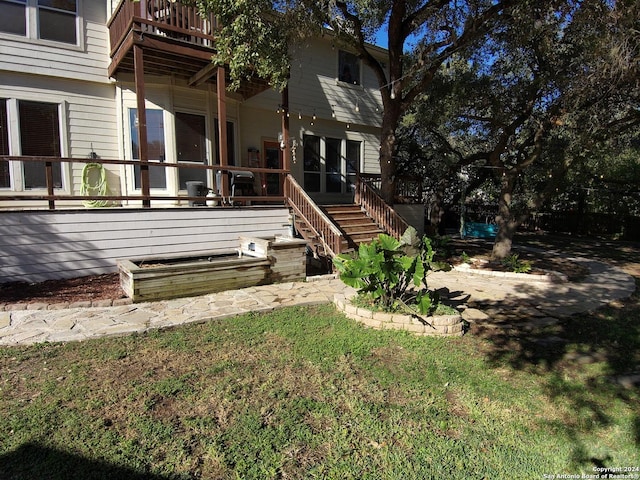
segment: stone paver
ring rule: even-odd
[[[0,311],[0,345],[30,344],[48,341],[76,341],[110,335],[118,335],[223,318],[250,311],[269,311],[283,306],[331,303],[336,293],[346,294],[351,290],[334,276],[310,277],[307,282],[290,282],[216,293],[202,296],[136,304],[128,302],[114,302],[113,306],[90,306],[91,302],[73,304],[61,309],[15,310]],[[561,317],[590,311],[608,302],[628,297],[635,289],[634,278],[607,264],[583,258],[577,258],[572,260],[585,264],[593,273],[580,283],[566,283],[524,282],[512,277],[490,277],[467,271],[435,272],[428,277],[429,288],[441,290],[453,303],[463,308],[463,318],[470,322],[490,327],[531,329],[554,325]]]

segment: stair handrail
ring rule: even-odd
[[[356,180],[355,198],[355,203],[360,205],[363,210],[377,223],[387,232],[398,240],[410,225],[389,205],[385,201],[376,191],[372,185],[362,179],[358,176]]]
[[[335,256],[341,253],[344,238],[342,233],[326,214],[325,214],[291,175],[285,175],[285,196],[288,204],[307,226],[316,235],[326,252],[331,256]]]

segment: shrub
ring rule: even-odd
[[[358,295],[385,311],[404,310],[414,314],[427,315],[432,314],[438,304],[437,292],[428,291],[426,277],[429,271],[434,270],[449,269],[449,265],[434,261],[435,252],[429,238],[425,236],[420,238],[413,227],[409,227],[399,240],[385,234],[381,234],[369,244],[361,244],[356,255],[341,254],[334,258],[334,264],[343,283],[358,289]]]
[[[520,260],[518,254],[512,254],[502,259],[501,263],[504,267],[509,268],[512,272],[517,273],[528,273],[532,268],[531,262],[526,260]]]

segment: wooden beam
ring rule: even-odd
[[[225,70],[223,66],[218,66],[216,74],[217,98],[219,144],[218,148],[220,159],[220,165],[224,167],[228,167],[227,154],[228,156],[227,137],[226,95]],[[227,170],[223,169],[221,177],[222,181],[222,185],[217,185],[222,197],[229,197],[229,187]]]
[[[117,49],[112,55],[110,64],[108,68],[108,77],[113,77],[115,73],[126,56],[131,49],[134,43],[133,39],[134,31],[129,31],[125,38],[118,47]]]
[[[151,49],[168,52],[182,57],[199,59],[207,61],[210,61],[213,53],[211,50],[202,50],[195,45],[163,37],[157,37],[152,34],[143,34],[134,39],[134,44],[143,46]]]
[[[137,102],[138,134],[138,143],[141,177],[141,186],[143,201],[143,208],[150,208],[150,186],[148,156],[148,146],[147,127],[145,97],[144,64],[143,50],[140,45],[134,44],[133,48],[134,52],[134,69],[136,96]]]
[[[217,66],[213,63],[209,63],[190,78],[187,84],[192,87],[196,87],[201,85],[210,79],[212,76],[217,74]]]

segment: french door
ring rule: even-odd
[[[206,137],[206,117],[202,115],[176,112],[175,117],[175,130],[177,159],[178,163],[186,165],[204,165],[208,164],[207,158]],[[203,169],[189,168],[179,168],[178,171],[179,190],[186,190],[186,182],[193,181],[201,181],[206,187],[207,183],[207,171]]]

